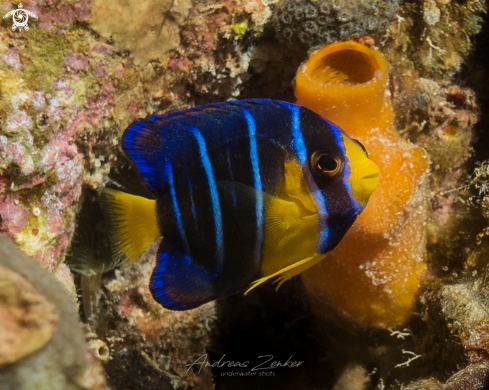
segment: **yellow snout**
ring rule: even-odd
[[[352,191],[359,202],[363,206],[368,200],[373,191],[378,187],[379,183],[379,169],[377,165],[373,162],[367,158],[365,158],[354,168],[352,170]]]
[[[365,151],[361,146],[346,135],[342,134],[343,139],[346,151],[346,156],[350,165],[351,172],[350,175],[350,183],[352,191],[352,194],[361,207],[365,207],[366,204],[370,196],[379,184],[379,176],[380,172],[378,166],[368,158]]]

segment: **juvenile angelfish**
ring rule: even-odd
[[[379,183],[379,168],[370,160],[364,147],[330,122],[306,108],[285,102],[269,100],[244,101],[213,104],[163,116],[152,116],[131,125],[124,134],[123,144],[156,199],[152,200],[109,189],[102,191],[102,202],[109,225],[109,233],[115,256],[125,264],[132,263],[158,237],[164,236],[159,247],[150,288],[155,299],[167,309],[186,310],[234,293],[248,290],[277,275],[280,284],[317,263],[336,246],[365,207],[370,196]]]

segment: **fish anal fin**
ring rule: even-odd
[[[205,274],[196,267],[189,256],[176,250],[170,243],[163,239],[160,245],[157,253],[156,264],[150,283],[150,289],[155,300],[167,309],[181,311],[196,308],[219,297],[214,291],[211,276]]]

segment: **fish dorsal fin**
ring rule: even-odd
[[[205,155],[214,168],[222,156],[220,152],[223,146],[235,146],[250,138],[248,119],[252,117],[256,132],[255,137],[259,140],[258,149],[263,141],[273,144],[287,151],[291,140],[287,132],[282,129],[290,123],[290,108],[280,102],[264,99],[233,102],[218,103],[191,109],[162,116],[156,115],[135,122],[124,132],[123,145],[125,150],[137,167],[138,171],[147,183],[151,191],[157,199],[169,191],[168,177],[164,168],[166,163],[186,169],[194,165],[195,155]]]

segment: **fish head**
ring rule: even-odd
[[[370,197],[379,184],[379,176],[380,172],[378,167],[373,161],[369,159],[368,154],[364,146],[358,141],[349,137],[347,134],[342,132],[341,136],[344,146],[348,169],[347,177],[345,178],[349,183],[353,200],[360,206],[362,211],[365,207]]]
[[[320,117],[317,119],[306,112],[304,116],[303,127],[305,151],[302,155],[307,155],[308,164],[302,160],[303,176],[316,209],[319,235],[316,247],[317,253],[325,253],[335,247],[353,223],[358,215],[364,210],[371,195],[379,184],[379,170],[376,164],[370,160],[365,149],[360,143],[349,136],[340,128],[325,118]]]
[[[313,180],[308,179],[309,175],[305,171],[305,177],[312,196],[317,209],[318,237],[316,248],[316,253],[326,253],[331,250],[337,245],[356,218],[365,208],[370,196],[379,184],[379,170],[376,164],[370,160],[364,147],[357,141],[351,138],[339,129],[335,128],[338,142],[320,145],[310,154],[308,167]]]
[[[367,151],[360,142],[352,138],[334,124],[329,123],[330,134],[334,134],[334,143],[331,137],[324,137],[325,142],[319,142],[314,147],[310,149],[308,169],[312,175],[312,180],[307,180],[307,173],[305,175],[319,212],[324,218],[350,218],[354,215],[360,214],[366,206],[371,195],[379,184],[379,168],[373,161],[369,159]],[[322,213],[320,207],[324,208]]]

